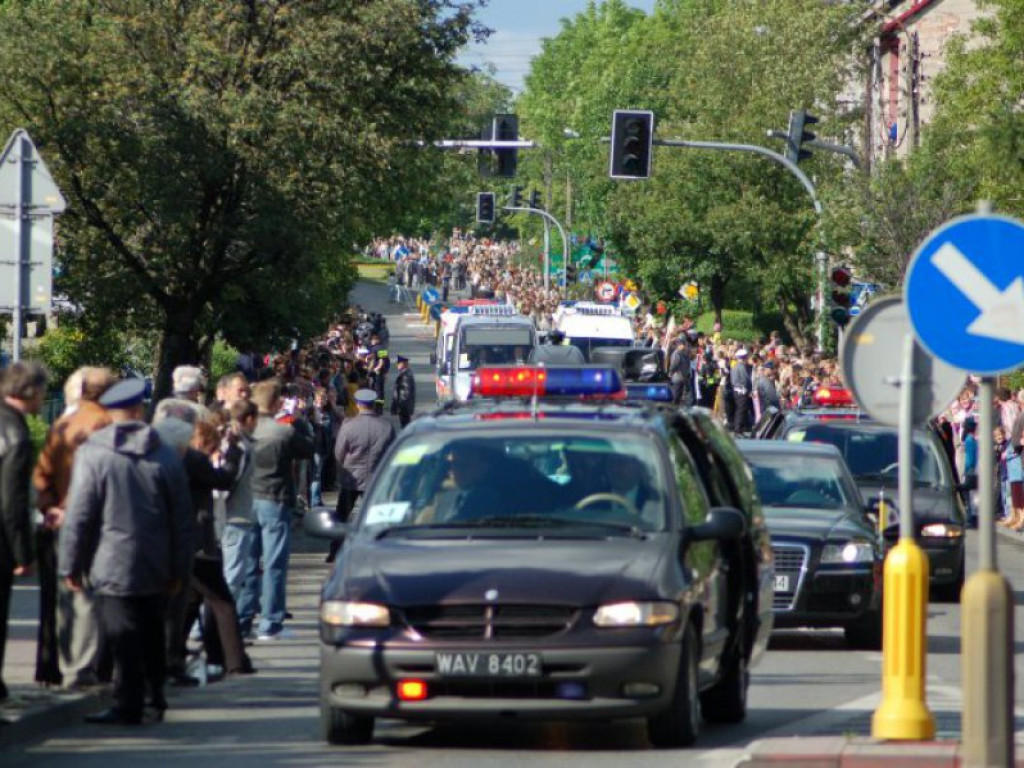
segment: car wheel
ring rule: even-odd
[[[883,622],[881,611],[874,611],[863,618],[860,623],[845,627],[844,632],[847,643],[851,649],[877,651],[882,649]]]
[[[364,745],[371,742],[374,728],[374,717],[353,715],[335,707],[321,703],[321,728],[324,739],[331,745]]]
[[[650,742],[657,748],[673,748],[690,746],[695,742],[699,734],[700,702],[697,685],[697,646],[693,625],[688,625],[682,641],[679,669],[670,705],[666,710],[648,719],[647,729]]]
[[[962,561],[959,573],[956,579],[951,583],[934,587],[933,590],[935,597],[938,602],[951,603],[959,603],[961,598],[961,594],[965,581],[965,562]]]
[[[700,695],[702,715],[708,723],[738,723],[744,721],[747,711],[747,694],[749,683],[749,670],[742,638],[738,638],[723,668],[723,674],[719,682]]]

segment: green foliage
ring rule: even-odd
[[[26,417],[26,422],[32,443],[33,453],[33,463],[37,459],[44,446],[49,429],[49,425],[45,419],[41,416],[30,415]]]
[[[239,355],[239,351],[222,340],[218,339],[213,344],[210,367],[210,377],[211,383],[215,384],[222,377],[237,370],[237,363]]]
[[[765,334],[762,330],[755,326],[753,312],[738,310],[724,310],[722,314],[722,338],[746,342],[753,342]],[[715,314],[710,311],[698,317],[695,322],[696,329],[709,335],[712,334],[715,321]]]
[[[416,210],[433,191],[422,180],[431,176],[434,158],[410,140],[440,138],[459,109],[458,88],[467,79],[454,57],[478,31],[472,17],[476,4],[439,0],[322,0],[249,2],[144,0],[86,3],[74,0],[0,4],[0,69],[0,123],[23,125],[35,139],[71,204],[61,220],[59,290],[109,325],[160,335],[156,395],[166,392],[174,365],[201,360],[218,333],[233,345],[269,344],[312,328],[321,329],[344,300],[355,274],[342,254],[377,231],[389,231],[400,214]]]
[[[44,365],[49,372],[51,384],[58,389],[71,373],[78,368],[86,365],[107,367],[116,370],[127,366],[146,372],[152,359],[152,347],[108,326],[97,327],[87,324],[80,318],[64,317],[56,327],[50,327],[39,342],[29,351],[30,355]]]

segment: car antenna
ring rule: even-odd
[[[537,374],[533,379],[533,392],[531,400],[531,417],[534,422],[538,421],[539,415],[539,387],[540,377],[545,374],[544,367],[542,363]]]

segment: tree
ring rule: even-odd
[[[165,394],[174,365],[203,359],[219,330],[229,342],[242,347],[317,330],[344,300],[352,273],[346,266],[351,243],[363,241],[396,213],[422,201],[416,182],[428,175],[429,158],[409,140],[440,137],[456,104],[454,92],[466,75],[453,60],[460,47],[481,31],[472,18],[475,4],[442,0],[248,0],[244,2],[152,0],[43,0],[0,5],[1,121],[25,125],[36,140],[72,205],[61,221],[62,290],[85,309],[88,321],[160,334],[155,394]]]

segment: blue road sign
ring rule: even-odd
[[[994,375],[1014,370],[1024,364],[1024,224],[1009,217],[988,214],[966,216],[952,220],[932,233],[917,250],[911,260],[905,284],[905,300],[913,330],[923,347],[935,357],[956,368],[981,375]]]

